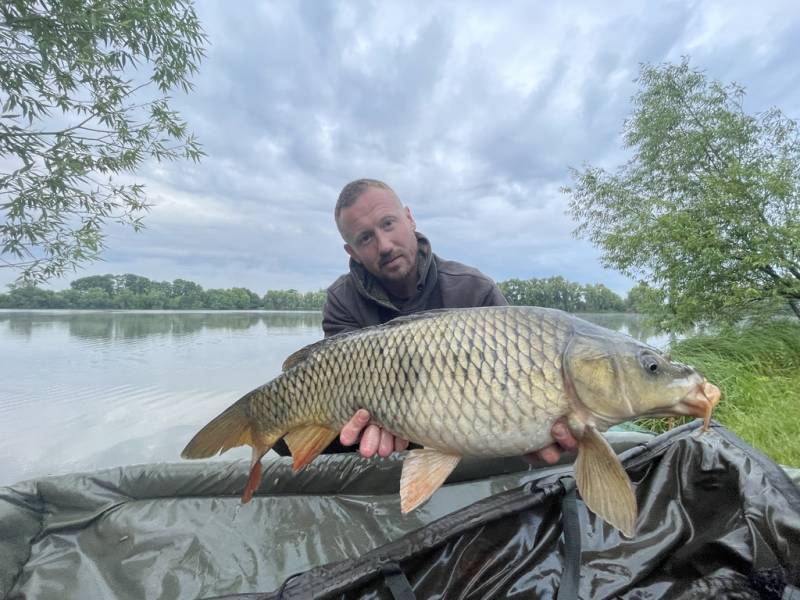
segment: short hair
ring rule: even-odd
[[[381,181],[373,179],[364,178],[352,181],[345,186],[340,193],[335,208],[335,222],[339,228],[339,222],[340,214],[342,210],[354,204],[370,187],[383,189],[388,191],[400,202],[399,198],[392,188],[387,184]]]

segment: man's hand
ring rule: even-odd
[[[537,451],[523,456],[523,459],[527,462],[533,462],[540,460],[552,465],[558,462],[562,450],[569,451],[573,451],[577,449],[578,445],[577,441],[570,431],[566,423],[561,418],[553,424],[551,431],[551,435],[557,442]]]
[[[394,435],[374,424],[370,424],[370,414],[364,409],[359,409],[343,428],[340,433],[340,441],[345,446],[350,446],[356,443],[360,436],[359,453],[366,458],[370,458],[376,454],[382,457],[388,457],[392,452],[405,450],[409,446],[409,441]]]
[[[374,424],[370,424],[370,414],[364,409],[359,409],[343,428],[340,434],[340,440],[343,445],[350,446],[356,443],[360,437],[359,452],[364,458],[370,458],[376,454],[382,457],[387,457],[394,451],[402,451],[408,447],[409,441],[395,436]],[[522,457],[527,461],[541,460],[549,464],[555,464],[559,459],[562,450],[573,451],[577,449],[577,441],[572,435],[565,422],[558,420],[551,429],[551,434],[556,442],[534,453],[529,454]]]

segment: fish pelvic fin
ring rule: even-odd
[[[337,431],[321,425],[305,425],[289,431],[284,437],[293,458],[293,463],[292,467],[295,472],[303,468],[315,459],[338,435]]]
[[[433,494],[443,483],[461,460],[461,456],[447,453],[432,449],[423,448],[409,451],[403,464],[400,485],[401,512],[405,514],[410,512],[429,499]]]
[[[634,536],[638,508],[631,481],[614,451],[602,435],[594,427],[586,426],[579,441],[577,458],[575,463],[576,485],[585,503],[590,510],[621,531],[628,539]]]

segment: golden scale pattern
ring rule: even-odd
[[[387,325],[320,343],[305,361],[253,392],[252,414],[260,423],[287,424],[290,428],[309,423],[328,423],[338,430],[360,406],[369,409],[375,421],[397,433],[429,447],[456,449],[472,454],[484,453],[490,444],[497,451],[497,438],[487,439],[485,431],[519,431],[519,421],[543,421],[542,416],[562,414],[564,404],[560,357],[572,331],[571,318],[556,311],[500,307],[487,311],[445,311],[423,318],[409,319],[400,324]]]

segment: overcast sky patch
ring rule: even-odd
[[[753,113],[776,105],[795,118],[800,115],[796,60],[800,52],[800,11],[793,2],[554,3],[490,2],[446,3],[314,2],[197,4],[210,43],[191,95],[175,94],[175,103],[198,136],[207,155],[201,163],[148,164],[133,178],[146,184],[153,207],[140,234],[111,226],[105,260],[50,285],[60,289],[77,276],[132,272],[155,280],[192,279],[207,288],[245,286],[262,295],[267,289],[323,289],[347,268],[347,259],[333,221],[333,207],[340,188],[353,178],[370,177],[386,180],[408,204],[439,255],[475,266],[497,280],[558,275],[583,283],[603,283],[624,294],[634,282],[601,266],[597,249],[571,235],[575,226],[565,214],[568,199],[559,189],[570,181],[568,169],[587,163],[612,169],[628,158],[621,146],[621,133],[641,62],[679,61],[684,54],[716,80],[738,82],[747,88],[746,108]],[[0,284],[12,282],[14,274],[3,268]]]

